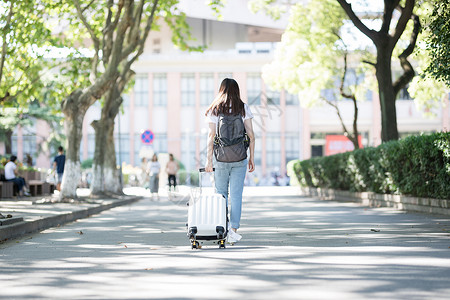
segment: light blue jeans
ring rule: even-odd
[[[227,200],[227,207],[229,204],[228,197],[230,197],[231,206],[230,215],[230,219],[231,227],[237,229],[240,227],[240,222],[242,206],[242,196],[247,167],[247,159],[242,160],[244,161],[228,163],[214,161],[215,172],[214,173],[215,185],[217,193],[222,194]]]

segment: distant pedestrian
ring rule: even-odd
[[[172,187],[173,187],[173,191],[176,191],[177,182],[176,180],[176,176],[179,169],[179,165],[178,165],[177,161],[175,161],[173,154],[169,154],[169,160],[167,163],[166,167],[166,171],[168,175],[169,190],[170,192]]]
[[[24,178],[19,176],[19,174],[16,163],[17,157],[13,154],[10,158],[9,162],[5,165],[5,180],[13,182],[18,186],[19,196],[23,190],[23,195],[27,196],[31,196],[26,185],[26,182]]]
[[[56,188],[59,192],[61,189],[61,185],[64,171],[65,163],[65,159],[64,150],[62,146],[59,146],[58,149],[58,154],[55,158],[53,164],[53,170],[56,170],[57,176],[57,184]]]
[[[231,200],[230,220],[231,228],[227,237],[228,242],[233,244],[241,239],[241,235],[237,234],[237,230],[240,226],[242,203],[242,196],[247,166],[249,172],[253,172],[255,168],[254,161],[254,156],[255,138],[252,123],[253,116],[248,105],[241,100],[238,83],[233,79],[225,78],[222,82],[217,96],[208,108],[206,112],[206,117],[209,124],[209,128],[207,148],[207,160],[205,168],[207,172],[213,172],[213,164],[215,168],[214,176],[216,191],[224,196],[227,200],[227,204]],[[247,158],[247,146],[250,150],[248,160]]]
[[[156,154],[154,154],[150,162],[148,163],[147,168],[147,173],[149,174],[150,178],[149,182],[150,186],[150,190],[152,198],[152,200],[155,193],[156,195],[159,200],[158,190],[159,192],[159,177],[160,169],[161,167]]]

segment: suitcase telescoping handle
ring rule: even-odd
[[[199,184],[200,192],[201,194],[202,186],[202,182],[201,173],[206,172],[206,169],[204,168],[199,168],[199,174],[200,172],[199,179]],[[215,170],[215,168],[213,168],[213,173]]]

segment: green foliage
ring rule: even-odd
[[[416,68],[418,75],[413,78],[409,85],[408,92],[414,100],[416,108],[428,117],[435,117],[437,109],[440,109],[443,101],[446,97],[448,89],[443,81],[437,79],[429,74],[426,69],[432,62],[432,54],[427,43],[420,43],[415,47],[417,48],[413,55],[414,60],[419,64]],[[427,28],[426,23],[430,21],[425,17],[422,20],[425,25],[425,30],[421,33],[421,37],[426,41],[429,40],[430,32]],[[427,11],[428,12],[432,9],[424,5],[425,7],[421,9],[420,13],[428,17]]]
[[[248,4],[251,11],[256,12],[262,11],[273,19],[276,20],[280,19],[282,14],[283,14],[287,11],[287,7],[286,6],[279,3],[275,0],[250,0]]]
[[[404,139],[385,143],[376,148],[367,148],[325,157],[315,158],[303,161],[296,161],[288,165],[291,173],[296,175],[297,179],[301,186],[328,188],[359,192],[368,191],[377,193],[400,194],[422,197],[450,199],[450,132],[441,132],[429,135],[411,136]]]
[[[425,30],[429,33],[426,40],[427,44],[427,48],[429,51],[431,60],[425,71],[432,77],[442,81],[450,88],[450,21],[449,23],[450,15],[450,2],[447,0],[439,0],[435,1],[433,10],[429,18],[429,23]]]
[[[1,66],[0,75],[0,92],[1,106],[8,107],[14,106],[14,107],[27,105],[35,99],[39,99],[41,95],[41,91],[45,86],[42,76],[43,71],[51,69],[55,65],[55,61],[47,57],[51,47],[59,44],[58,39],[53,36],[49,24],[46,20],[48,17],[47,10],[53,5],[51,0],[23,0],[21,1],[0,1],[0,24],[2,27],[0,38],[0,45],[2,53],[0,53]]]
[[[91,158],[84,160],[81,164],[81,169],[83,169],[83,170],[92,168],[93,163],[93,159]]]
[[[190,185],[194,186],[198,186],[199,182],[199,176],[198,171],[193,171],[189,172],[184,170],[180,170],[178,173],[178,180],[180,185],[182,185],[190,183]]]
[[[340,33],[341,29],[347,16],[335,0],[312,0],[308,4],[298,3],[292,6],[290,13],[289,22],[280,44],[277,48],[274,61],[263,68],[263,79],[276,90],[286,89],[292,94],[301,94],[301,104],[307,107],[321,103],[323,89],[331,89],[338,100],[341,97],[335,81],[342,79],[344,55],[348,51]],[[359,90],[366,90],[366,86],[361,85],[358,90],[345,86],[347,94],[347,89],[358,97],[360,94]],[[365,69],[358,67],[358,73],[366,73]],[[370,83],[367,79],[364,83]]]

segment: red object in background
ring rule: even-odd
[[[327,135],[326,138],[326,144],[325,155],[327,156],[339,153],[341,153],[354,150],[354,146],[353,144],[346,136],[342,135]],[[358,137],[358,141],[361,149],[362,147],[363,149],[362,142],[362,136],[360,135]]]

